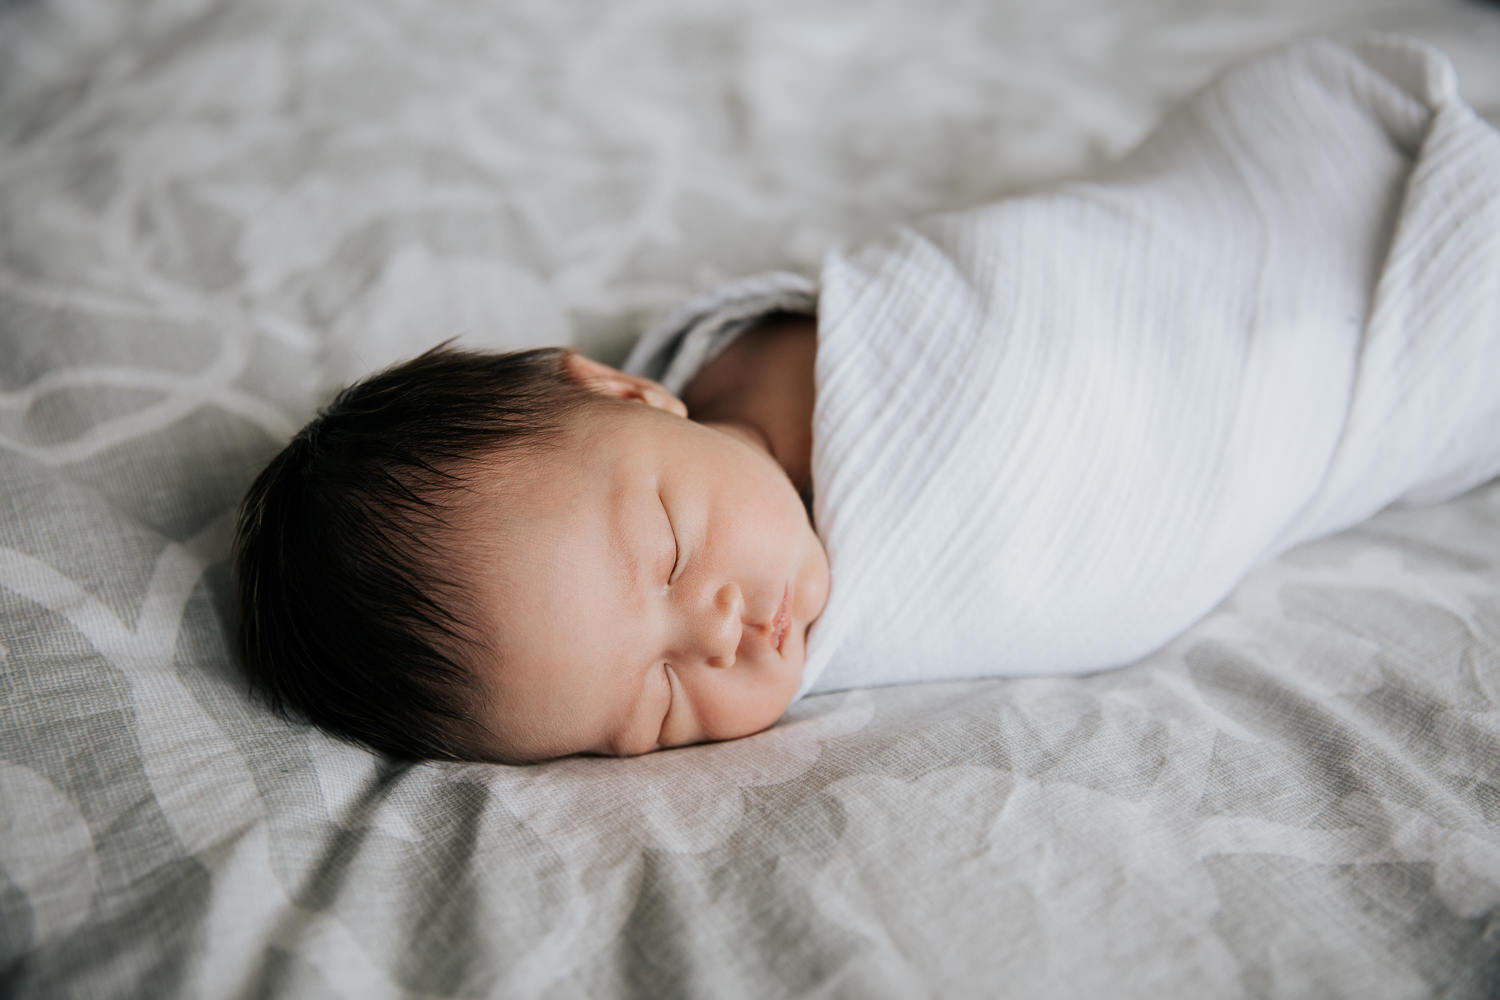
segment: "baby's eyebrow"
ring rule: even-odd
[[[647,562],[641,555],[640,532],[632,529],[629,519],[630,505],[627,501],[633,491],[617,480],[613,488],[608,493],[608,508],[606,528],[612,550],[612,564],[620,569],[619,579],[625,583],[627,594],[636,595],[643,592]]]

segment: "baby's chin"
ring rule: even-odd
[[[769,685],[764,694],[753,701],[735,706],[735,710],[723,712],[715,719],[700,743],[724,742],[753,736],[773,728],[780,720],[793,702],[800,687],[802,671],[802,659],[800,654],[795,663],[787,663],[785,671],[779,671],[774,685]]]

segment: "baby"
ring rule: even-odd
[[[798,491],[808,484],[815,330],[808,320],[769,321],[737,341],[695,379],[683,402],[656,383],[561,349],[485,355],[441,347],[348,388],[277,456],[246,495],[237,539],[244,661],[275,702],[296,707],[325,728],[397,756],[528,762],[575,753],[637,755],[661,748],[745,736],[772,725],[799,691],[808,630],[828,599],[829,565]]]
[[[628,754],[750,734],[771,725],[799,694],[863,685],[1089,671],[1124,665],[1165,644],[1211,610],[1255,564],[1298,543],[1353,525],[1393,502],[1437,502],[1500,475],[1500,185],[1500,133],[1466,107],[1443,57],[1415,43],[1380,38],[1354,46],[1306,42],[1233,70],[1175,113],[1136,151],[1096,176],[901,227],[873,245],[827,255],[815,281],[791,273],[750,278],[689,304],[640,342],[622,372],[563,350],[487,356],[440,348],[348,389],[271,463],[246,496],[237,538],[244,661],[275,700],[367,745],[405,756],[528,761],[575,753]]]

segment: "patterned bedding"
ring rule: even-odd
[[[921,212],[969,204],[1117,156],[1227,61],[1306,33],[1410,32],[1449,53],[1471,103],[1500,119],[1500,7],[1461,0],[1289,0],[1051,4],[650,0],[631,4],[273,0],[7,0],[0,9],[0,986],[4,996],[1485,997],[1500,993],[1500,483],[1431,509],[1397,510],[1261,567],[1197,627],[1135,666],[1091,677],[891,687],[812,697],[759,737],[628,760],[572,759],[534,767],[400,764],[342,745],[251,700],[229,654],[227,548],[233,505],[256,470],[339,382],[452,335],[477,346],[570,342],[617,362],[638,330],[698,288],[769,267],[809,272],[825,250]]]

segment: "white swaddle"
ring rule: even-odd
[[[812,631],[803,692],[920,680],[1090,671],[1124,664],[1163,644],[1214,607],[1253,564],[1299,542],[1349,526],[1396,500],[1441,500],[1500,474],[1500,135],[1461,101],[1449,63],[1422,45],[1384,38],[1352,46],[1307,42],[1236,68],[1176,112],[1136,151],[1089,183],[1070,183],[899,229],[882,243],[826,257],[815,294],[819,321],[813,466],[815,520],[834,569],[829,605]],[[680,387],[705,360],[710,299],[697,301],[640,344],[628,365]],[[811,304],[812,286],[793,276],[770,276],[717,295],[742,320],[752,299],[793,310]]]

